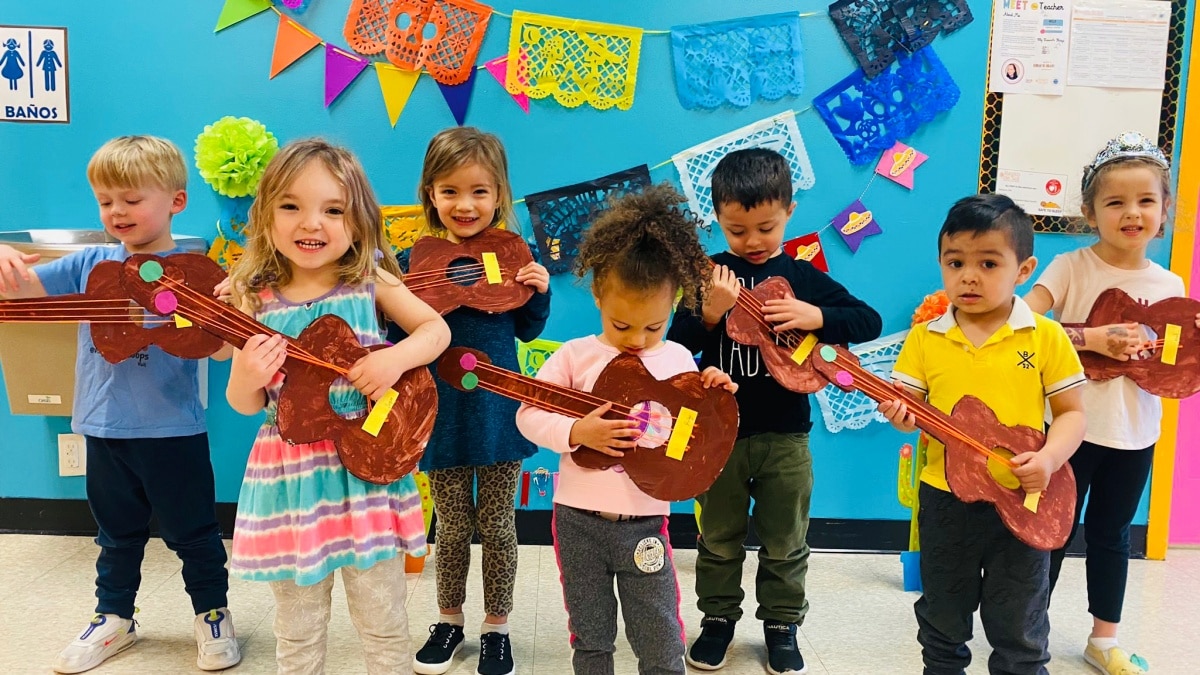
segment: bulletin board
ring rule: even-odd
[[[1065,216],[1033,216],[1035,232],[1077,234],[1086,232],[1086,224],[1079,216],[1079,186],[1083,168],[1107,141],[1125,131],[1136,130],[1156,140],[1168,157],[1175,155],[1176,125],[1180,104],[1181,78],[1186,49],[1187,3],[1171,2],[1170,16],[1163,91],[1068,86],[1062,96],[1021,94],[1008,96],[992,91],[986,93],[979,167],[979,190],[986,193],[995,192],[998,171],[1001,167],[1068,175],[1068,182],[1063,191]],[[1069,133],[1047,120],[1072,120]]]

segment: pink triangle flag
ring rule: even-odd
[[[369,64],[368,60],[334,46],[326,42],[325,78],[324,93],[325,107],[329,107],[338,97]]]
[[[489,73],[503,86],[506,86],[508,56],[506,54],[488,61],[484,64]],[[522,92],[515,94],[510,94],[514,101],[522,108],[525,113],[529,113],[530,104],[527,94]]]

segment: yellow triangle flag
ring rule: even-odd
[[[420,71],[412,71],[404,70],[383,62],[378,61],[374,63],[385,104],[392,126],[395,126],[413,90],[420,75]]]
[[[293,63],[306,53],[322,42],[320,38],[285,16],[281,14],[276,37],[272,59],[270,77],[274,77]]]

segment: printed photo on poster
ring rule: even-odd
[[[1029,0],[997,0],[994,4],[989,90],[993,92],[1043,94],[1063,94],[1067,81],[1069,22],[1072,0],[1052,0],[1048,2]]]
[[[69,122],[68,68],[66,28],[0,25],[0,88],[0,121],[63,123]]]
[[[1063,189],[1067,179],[1066,175],[999,168],[997,175],[995,191],[1011,198],[1029,214],[1047,216],[1064,216],[1064,200]]]

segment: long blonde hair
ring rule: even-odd
[[[513,200],[506,153],[499,137],[472,127],[454,127],[440,132],[433,137],[428,145],[418,188],[418,194],[426,219],[426,234],[444,237],[447,230],[438,217],[431,193],[436,180],[466,165],[477,164],[489,172],[496,183],[497,191],[497,208],[489,228],[504,222],[508,229],[515,230],[517,226],[512,206]]]
[[[231,274],[235,296],[239,303],[247,301],[254,307],[258,306],[258,293],[267,288],[277,289],[288,285],[292,279],[291,262],[276,249],[272,235],[274,207],[311,161],[320,161],[345,191],[346,204],[343,218],[351,245],[338,263],[338,280],[355,286],[372,277],[379,266],[400,278],[400,269],[393,256],[379,253],[389,249],[386,243],[381,210],[362,166],[350,151],[316,138],[291,142],[284,146],[270,161],[259,184],[257,195],[249,211],[246,250]]]

